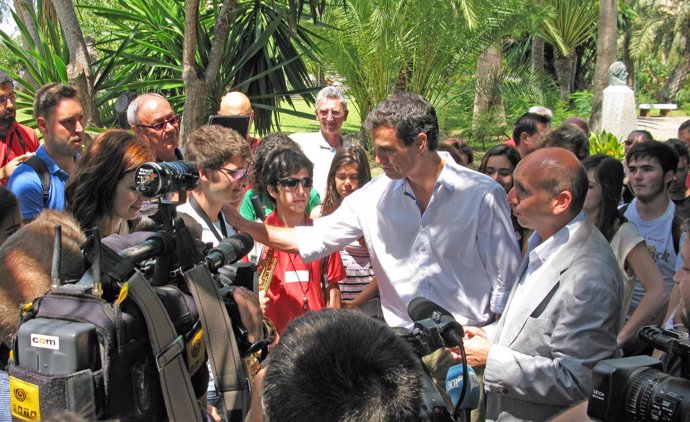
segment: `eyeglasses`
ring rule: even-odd
[[[6,97],[0,97],[0,106],[5,106],[8,100],[15,104],[17,97],[18,96],[14,93]]]
[[[245,168],[229,169],[225,168],[221,168],[217,170],[227,175],[233,180],[236,181],[242,178],[249,173],[249,169]]]
[[[289,177],[291,178],[286,178],[278,180],[277,184],[284,187],[288,189],[292,189],[296,188],[299,183],[305,188],[311,188],[313,184],[313,180],[312,177],[306,177],[301,179],[295,178]]]
[[[161,121],[157,123],[150,125],[145,125],[139,124],[135,126],[146,128],[149,128],[154,130],[159,131],[165,128],[167,124],[174,125],[178,124],[180,119],[180,118],[179,114],[174,114],[174,115],[167,119]]]

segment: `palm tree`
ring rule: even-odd
[[[599,0],[545,0],[546,4],[555,10],[555,15],[546,18],[539,34],[543,39],[553,45],[555,58],[554,63],[562,100],[568,102],[568,97],[574,87],[575,67],[577,63],[577,55],[576,48],[592,37],[598,17],[599,9]]]
[[[660,89],[654,94],[660,102],[668,102],[673,101],[690,73],[690,2],[678,0],[662,2],[648,0],[640,2],[638,14],[642,17],[632,35],[631,44],[632,55],[636,58],[659,54],[662,62],[671,67],[671,74]]]
[[[618,15],[617,0],[601,0],[599,15],[599,29],[597,42],[596,63],[593,80],[594,94],[592,113],[590,120],[590,125],[593,131],[597,131],[601,125],[601,103],[603,91],[607,84],[608,67],[616,60],[617,19]]]

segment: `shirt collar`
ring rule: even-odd
[[[528,241],[528,250],[530,265],[538,263],[543,264],[557,252],[574,234],[582,225],[585,221],[586,217],[583,210],[563,227],[550,237],[543,241],[536,231],[531,235]]]
[[[457,177],[458,172],[464,171],[465,169],[455,163],[447,152],[443,151],[438,152],[444,163],[444,165],[435,184],[434,191],[437,189],[438,185],[442,186],[450,192],[453,193],[456,188],[452,178]],[[403,194],[409,193],[413,195],[406,177],[402,179],[394,180],[394,184],[393,188],[396,190],[402,190]]]

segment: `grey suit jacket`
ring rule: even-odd
[[[587,219],[553,258],[552,264],[528,296],[513,304],[517,282],[513,288],[506,308],[519,307],[511,320],[500,319],[491,339],[495,344],[490,350],[484,376],[485,387],[487,394],[487,420],[524,420],[543,421],[577,401],[587,398],[591,392],[591,368],[599,360],[611,357],[615,352],[620,307],[623,295],[621,274],[610,245],[592,223]],[[518,274],[524,274],[528,261],[524,259]],[[503,332],[503,342],[498,342]]]

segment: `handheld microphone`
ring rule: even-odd
[[[210,250],[206,256],[206,261],[213,272],[224,265],[233,264],[250,252],[254,245],[254,240],[248,233],[237,233],[221,241],[217,246]]]
[[[462,340],[464,336],[464,331],[460,323],[457,322],[450,312],[439,305],[423,297],[416,297],[408,304],[408,314],[412,320],[416,323],[423,320],[430,319],[437,323],[443,339],[446,343],[446,347],[458,346],[462,344]]]
[[[463,376],[463,364],[458,364],[449,368],[446,378],[445,389],[451,399],[454,408],[465,409],[474,409],[479,406],[480,394],[480,384],[477,375],[471,366],[467,365],[467,377]],[[466,394],[461,403],[459,403],[465,379],[469,381]]]

